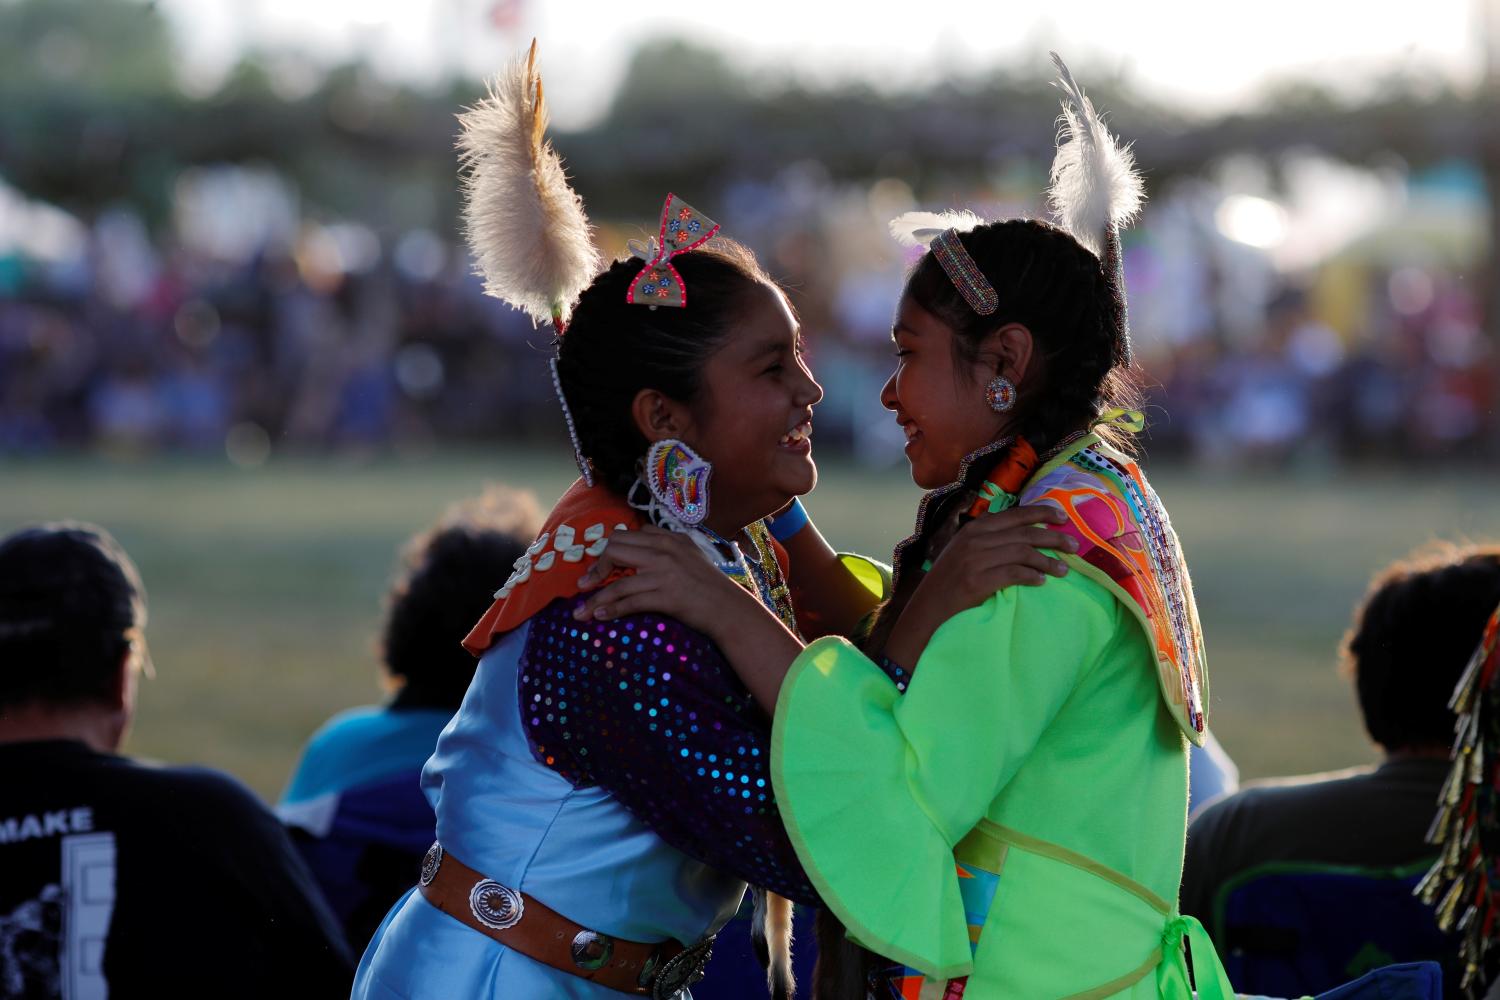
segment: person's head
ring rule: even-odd
[[[380,650],[382,665],[396,691],[395,700],[398,706],[457,710],[475,670],[475,660],[460,643],[492,603],[494,591],[503,584],[540,528],[541,516],[532,494],[492,486],[479,497],[453,505],[435,525],[410,539],[404,546],[389,594]]]
[[[1107,408],[1130,404],[1134,398],[1122,364],[1124,324],[1120,298],[1100,259],[1061,229],[1032,219],[986,223],[958,236],[964,248],[998,295],[999,310],[985,317],[971,307],[930,249],[913,268],[901,297],[893,330],[898,358],[896,370],[882,391],[882,404],[894,412],[909,437],[906,452],[916,484],[930,489],[955,480],[963,457],[1007,433],[1021,434],[1040,452],[1081,428]],[[999,414],[989,406],[985,388],[997,375],[1009,379],[1018,390],[1012,410]]]
[[[1481,636],[1485,623],[1500,601],[1500,545],[1458,547],[1444,544],[1423,549],[1378,573],[1343,642],[1344,669],[1353,679],[1366,731],[1386,753],[1413,752],[1446,753],[1454,738],[1454,716],[1447,703]]]
[[[636,478],[638,464],[654,441],[678,438],[713,465],[709,525],[730,532],[770,513],[816,485],[809,439],[790,433],[808,422],[823,393],[802,361],[798,322],[782,292],[741,244],[719,236],[701,248],[672,258],[688,295],[685,308],[651,307],[627,302],[627,290],[643,265],[637,258],[618,260],[582,293],[559,344],[558,373],[583,452],[603,485],[624,495]]]
[[[0,729],[24,717],[37,733],[37,720],[68,720],[54,734],[85,737],[99,749],[117,750],[134,712],[136,673],[148,663],[144,637],[146,618],[145,592],[134,564],[114,539],[101,528],[87,524],[60,521],[21,529],[0,541]]]

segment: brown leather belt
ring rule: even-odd
[[[675,939],[653,944],[619,940],[576,924],[525,893],[509,888],[462,864],[434,842],[423,861],[419,891],[431,905],[504,946],[551,967],[620,992],[669,1000],[700,978],[711,953],[712,937],[687,948]]]

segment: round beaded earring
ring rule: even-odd
[[[986,390],[986,399],[989,406],[996,412],[1003,413],[1013,408],[1017,398],[1017,389],[1011,381],[1003,376],[997,376],[988,383]]]

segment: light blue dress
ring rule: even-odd
[[[736,913],[747,883],[694,859],[666,843],[600,786],[578,787],[533,758],[519,710],[519,666],[532,621],[497,639],[482,659],[461,709],[443,731],[422,776],[423,789],[436,810],[438,838],[447,853],[488,877],[522,891],[579,924],[621,939],[642,942],[675,939],[688,945],[714,933]],[[583,1000],[617,1000],[622,994],[551,968],[507,948],[434,908],[413,888],[388,914],[365,951],[356,974],[353,998],[459,1000],[487,997]]]

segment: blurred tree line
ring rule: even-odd
[[[247,54],[212,93],[190,97],[177,79],[173,39],[163,13],[144,0],[0,0],[0,179],[87,218],[114,202],[130,202],[154,225],[166,221],[174,179],[187,166],[225,162],[269,164],[296,184],[306,212],[361,220],[383,231],[423,225],[453,231],[458,212],[453,143],[455,111],[483,93],[480,81],[455,81],[426,91],[389,83],[361,63],[335,67],[295,94],[279,84],[276,54]],[[901,177],[920,195],[937,200],[1017,158],[1044,165],[1050,159],[1052,134],[1036,125],[1056,113],[1056,95],[1039,63],[890,96],[856,84],[820,89],[750,75],[719,52],[663,39],[639,48],[606,115],[595,127],[555,138],[595,216],[639,218],[641,190],[718,190],[734,180],[769,178],[790,162],[815,161],[834,178]],[[1492,246],[1500,246],[1500,86],[1493,68],[1489,87],[1468,96],[1435,79],[1389,76],[1353,101],[1307,83],[1282,87],[1249,112],[1206,121],[1143,100],[1121,79],[1091,79],[1091,89],[1121,133],[1132,139],[1152,185],[1199,171],[1232,152],[1259,153],[1273,170],[1280,150],[1311,146],[1354,163],[1388,162],[1392,154],[1417,167],[1456,157],[1484,164],[1490,191]],[[1500,255],[1491,252],[1489,287],[1500,288]],[[1489,330],[1500,341],[1500,305],[1491,303]]]

